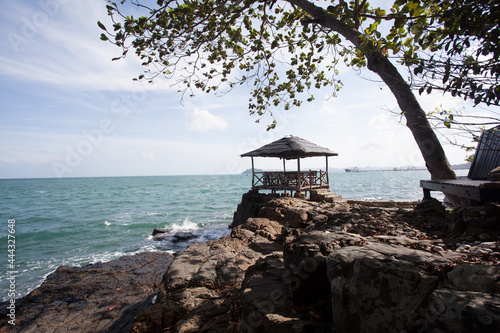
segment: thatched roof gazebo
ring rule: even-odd
[[[314,189],[329,188],[328,161],[328,156],[338,156],[338,154],[328,149],[296,136],[286,136],[281,139],[273,142],[255,150],[241,155],[241,157],[251,157],[252,161],[252,189],[264,189],[274,191],[285,191],[289,190],[298,192],[307,191]],[[274,157],[283,159],[283,172],[255,172],[254,163],[254,157]],[[300,159],[308,157],[317,157],[319,156],[325,156],[326,160],[326,166],[325,171],[301,171],[300,166]],[[285,160],[290,160],[297,159],[297,171],[286,172]]]

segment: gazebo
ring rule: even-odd
[[[252,189],[261,190],[270,190],[274,193],[276,191],[295,191],[299,193],[309,191],[315,189],[329,189],[328,160],[328,156],[338,156],[338,154],[328,149],[296,136],[285,136],[283,138],[241,155],[241,157],[251,157],[252,163]],[[273,157],[283,159],[283,172],[269,171],[259,172],[255,172],[254,163],[254,157]],[[301,171],[300,164],[300,159],[308,157],[317,157],[325,155],[326,165],[325,171],[320,170],[318,171]],[[285,160],[292,160],[297,159],[297,171],[286,171],[286,167]]]

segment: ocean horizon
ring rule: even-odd
[[[15,272],[16,298],[24,296],[41,284],[47,276],[60,266],[79,266],[113,259],[126,255],[144,252],[166,251],[175,252],[183,249],[190,243],[215,239],[229,233],[228,227],[243,194],[249,191],[251,186],[251,175],[232,175],[132,176],[0,179],[0,218],[3,226],[1,240],[4,256],[3,268],[0,274],[0,295],[3,301],[10,299],[8,273]],[[422,199],[422,191],[419,185],[419,179],[429,179],[429,173],[424,170],[413,171],[359,172],[330,172],[331,191],[341,195],[346,199],[413,201]],[[151,233],[155,229],[170,229],[174,232],[191,232],[194,238],[185,242],[174,242],[170,239],[156,241]],[[9,260],[7,246],[10,235],[15,237],[14,266]],[[458,170],[457,175],[462,176],[467,175],[467,170]],[[435,198],[442,198],[441,194],[435,193]]]

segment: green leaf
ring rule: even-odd
[[[99,21],[98,20],[97,24],[102,30],[107,31],[106,27]]]

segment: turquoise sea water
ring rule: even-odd
[[[0,179],[0,245],[0,296],[2,300],[8,299],[9,283],[7,279],[9,270],[8,244],[9,219],[14,219],[16,288],[17,297],[23,296],[41,284],[46,276],[62,265],[80,265],[113,259],[123,255],[149,251],[175,251],[183,249],[187,244],[153,240],[151,233],[154,228],[164,228],[192,232],[198,237],[192,241],[203,241],[220,237],[228,233],[228,227],[241,197],[251,187],[251,177],[246,175],[213,175],[207,176],[108,177],[102,178],[24,179]],[[387,172],[330,173],[332,191],[348,199],[405,200],[420,200],[422,195],[418,180],[430,178],[426,171]],[[458,175],[466,175],[466,170],[459,170]]]

